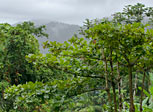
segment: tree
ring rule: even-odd
[[[14,84],[25,83],[26,81],[35,80],[34,77],[32,79],[31,73],[30,73],[32,65],[27,63],[25,56],[29,54],[38,54],[39,52],[39,47],[38,40],[33,36],[46,36],[45,32],[44,34],[43,32],[44,26],[43,26],[36,28],[35,27],[33,23],[29,22],[24,22],[23,24],[19,24],[15,26],[12,26],[8,24],[1,24],[0,31],[1,29],[1,47],[2,45],[0,52],[1,50],[1,54],[0,61],[1,65],[0,72],[1,70],[0,76],[1,74],[1,80],[5,80],[9,82],[10,84]]]
[[[128,5],[124,7],[126,8],[123,8],[123,12],[118,12],[114,14],[113,15],[113,21],[117,23],[120,22],[118,23],[129,24],[136,22],[144,22],[146,18],[149,18],[151,21],[152,17],[153,7],[145,7],[145,5],[140,3],[135,4],[137,5]]]
[[[99,21],[95,20],[91,21],[87,20],[86,24],[84,26],[81,30],[85,38],[79,38],[76,36],[72,37],[69,41],[63,43],[55,42],[48,42],[48,41],[44,43],[44,48],[49,48],[49,54],[31,54],[26,57],[26,61],[33,65],[34,69],[42,75],[46,72],[50,73],[49,68],[52,72],[52,75],[45,77],[42,76],[39,80],[43,79],[43,81],[34,83],[30,82],[26,84],[11,87],[5,90],[5,99],[12,102],[11,108],[16,108],[21,111],[27,110],[28,111],[43,111],[44,104],[49,111],[67,111],[68,107],[72,106],[71,111],[76,108],[80,110],[83,109],[88,109],[83,105],[78,108],[73,106],[73,104],[80,100],[84,94],[90,95],[89,99],[93,97],[95,93],[101,101],[97,108],[101,111],[107,111],[114,112],[127,110],[127,106],[123,109],[123,102],[127,102],[130,106],[129,111],[133,112],[138,108],[135,108],[133,96],[133,77],[135,73],[145,74],[143,80],[145,79],[146,73],[152,70],[152,56],[153,46],[152,42],[153,36],[153,29],[148,29],[147,25],[140,23],[144,13],[143,12],[144,6],[140,4],[137,4],[136,7],[132,6],[128,6],[128,9],[132,10],[132,14],[134,14],[135,19],[130,18],[131,11],[124,9],[125,13],[120,13],[121,17],[125,17],[125,20],[130,19],[130,20],[124,22],[122,18],[117,22],[105,20]],[[142,91],[144,91],[144,81],[142,81]],[[140,111],[142,111],[142,103],[140,100]],[[121,87],[121,83],[123,80],[125,87]],[[126,98],[123,97],[123,92],[125,90]],[[143,99],[143,94],[137,98]],[[139,11],[143,13],[133,13],[135,11]],[[94,108],[90,109],[88,110],[94,111]],[[26,94],[24,98],[21,97]],[[74,100],[71,104],[70,101]],[[97,103],[96,101],[93,103]]]
[[[34,37],[37,36],[47,36],[43,31],[45,27],[43,26],[36,28],[33,23],[29,22],[25,22],[21,24],[17,24],[16,26],[12,26],[6,23],[7,24],[0,24],[0,86],[1,84],[0,93],[1,105],[4,109],[5,104],[4,95],[4,89],[10,85],[16,84],[16,85],[27,82],[28,81],[35,81],[36,79],[36,74],[33,72],[35,71],[33,65],[34,64],[30,64],[26,61],[25,56],[31,53],[32,54],[38,54],[39,52],[39,47],[38,40]]]

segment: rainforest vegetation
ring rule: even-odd
[[[0,24],[0,111],[3,112],[153,112],[153,28],[153,7],[145,7],[145,5],[138,3],[139,4],[125,6],[122,12],[119,12],[112,15],[112,19],[105,19],[107,18],[91,20],[87,19],[86,20],[80,30],[81,38],[75,35],[69,40],[62,43],[54,41],[50,41],[44,42],[44,48],[48,49],[49,53],[44,54],[40,53],[38,40],[35,37],[44,38],[48,36],[45,32],[45,26],[36,27],[33,22],[26,22],[13,26],[9,24]]]

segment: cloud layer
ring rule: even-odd
[[[82,24],[83,22],[86,18],[93,19],[98,18],[102,18],[106,16],[109,16],[115,12],[121,11],[124,6],[130,4],[135,4],[138,2],[145,4],[147,6],[153,6],[153,4],[152,0],[0,0],[0,22],[2,22],[4,21],[12,23],[13,22],[25,20],[40,19],[47,19],[51,21],[59,21],[68,23],[73,24]]]

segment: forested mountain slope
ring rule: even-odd
[[[78,34],[76,35],[80,36],[79,33],[80,26],[76,25],[74,25],[58,22],[52,21],[47,23],[47,21],[43,20],[45,21],[37,20],[32,21],[37,25],[44,25],[46,26],[46,30],[45,32],[49,35],[48,39],[43,37],[41,38],[42,37],[37,38],[40,44],[40,49],[42,53],[46,53],[48,51],[44,49],[43,50],[42,43],[48,40],[49,41],[53,41],[62,42],[66,41],[71,38],[74,34]]]
[[[62,42],[66,41],[71,38],[74,34],[78,34],[76,35],[80,36],[79,33],[80,26],[79,25],[65,24],[67,23],[58,22],[47,20],[32,20],[32,22],[34,22],[36,26],[38,26],[45,25],[46,27],[46,31],[45,31],[48,35],[49,37],[48,38],[44,37],[41,37],[37,38],[39,42],[40,46],[40,50],[42,53],[46,53],[48,51],[44,49],[43,48],[42,46],[43,42],[44,42],[48,40],[49,41],[53,41]]]

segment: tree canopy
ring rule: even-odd
[[[126,6],[123,11],[115,14],[112,20],[105,19],[99,20],[87,20],[84,25],[80,30],[83,37],[79,39],[76,34],[69,40],[62,43],[54,41],[44,43],[44,48],[49,48],[49,53],[45,54],[41,54],[39,51],[39,44],[35,37],[36,36],[48,36],[43,32],[44,26],[36,28],[32,22],[20,24],[14,27],[8,24],[1,24],[0,31],[0,37],[1,46],[0,50],[1,54],[0,61],[0,73],[1,79],[0,85],[2,85],[1,92],[1,100],[4,103],[0,103],[3,111],[12,112],[28,112],[32,111],[37,112],[73,112],[104,112],[102,111],[111,112],[128,112],[126,111],[135,112],[152,112],[153,106],[152,100],[153,92],[153,73],[152,69],[153,58],[152,60],[153,52],[153,29],[148,27],[151,22],[152,24],[153,11],[152,7],[146,7],[142,4],[139,3],[133,6],[131,5]],[[146,16],[150,19],[149,24],[143,23],[143,21]]]

